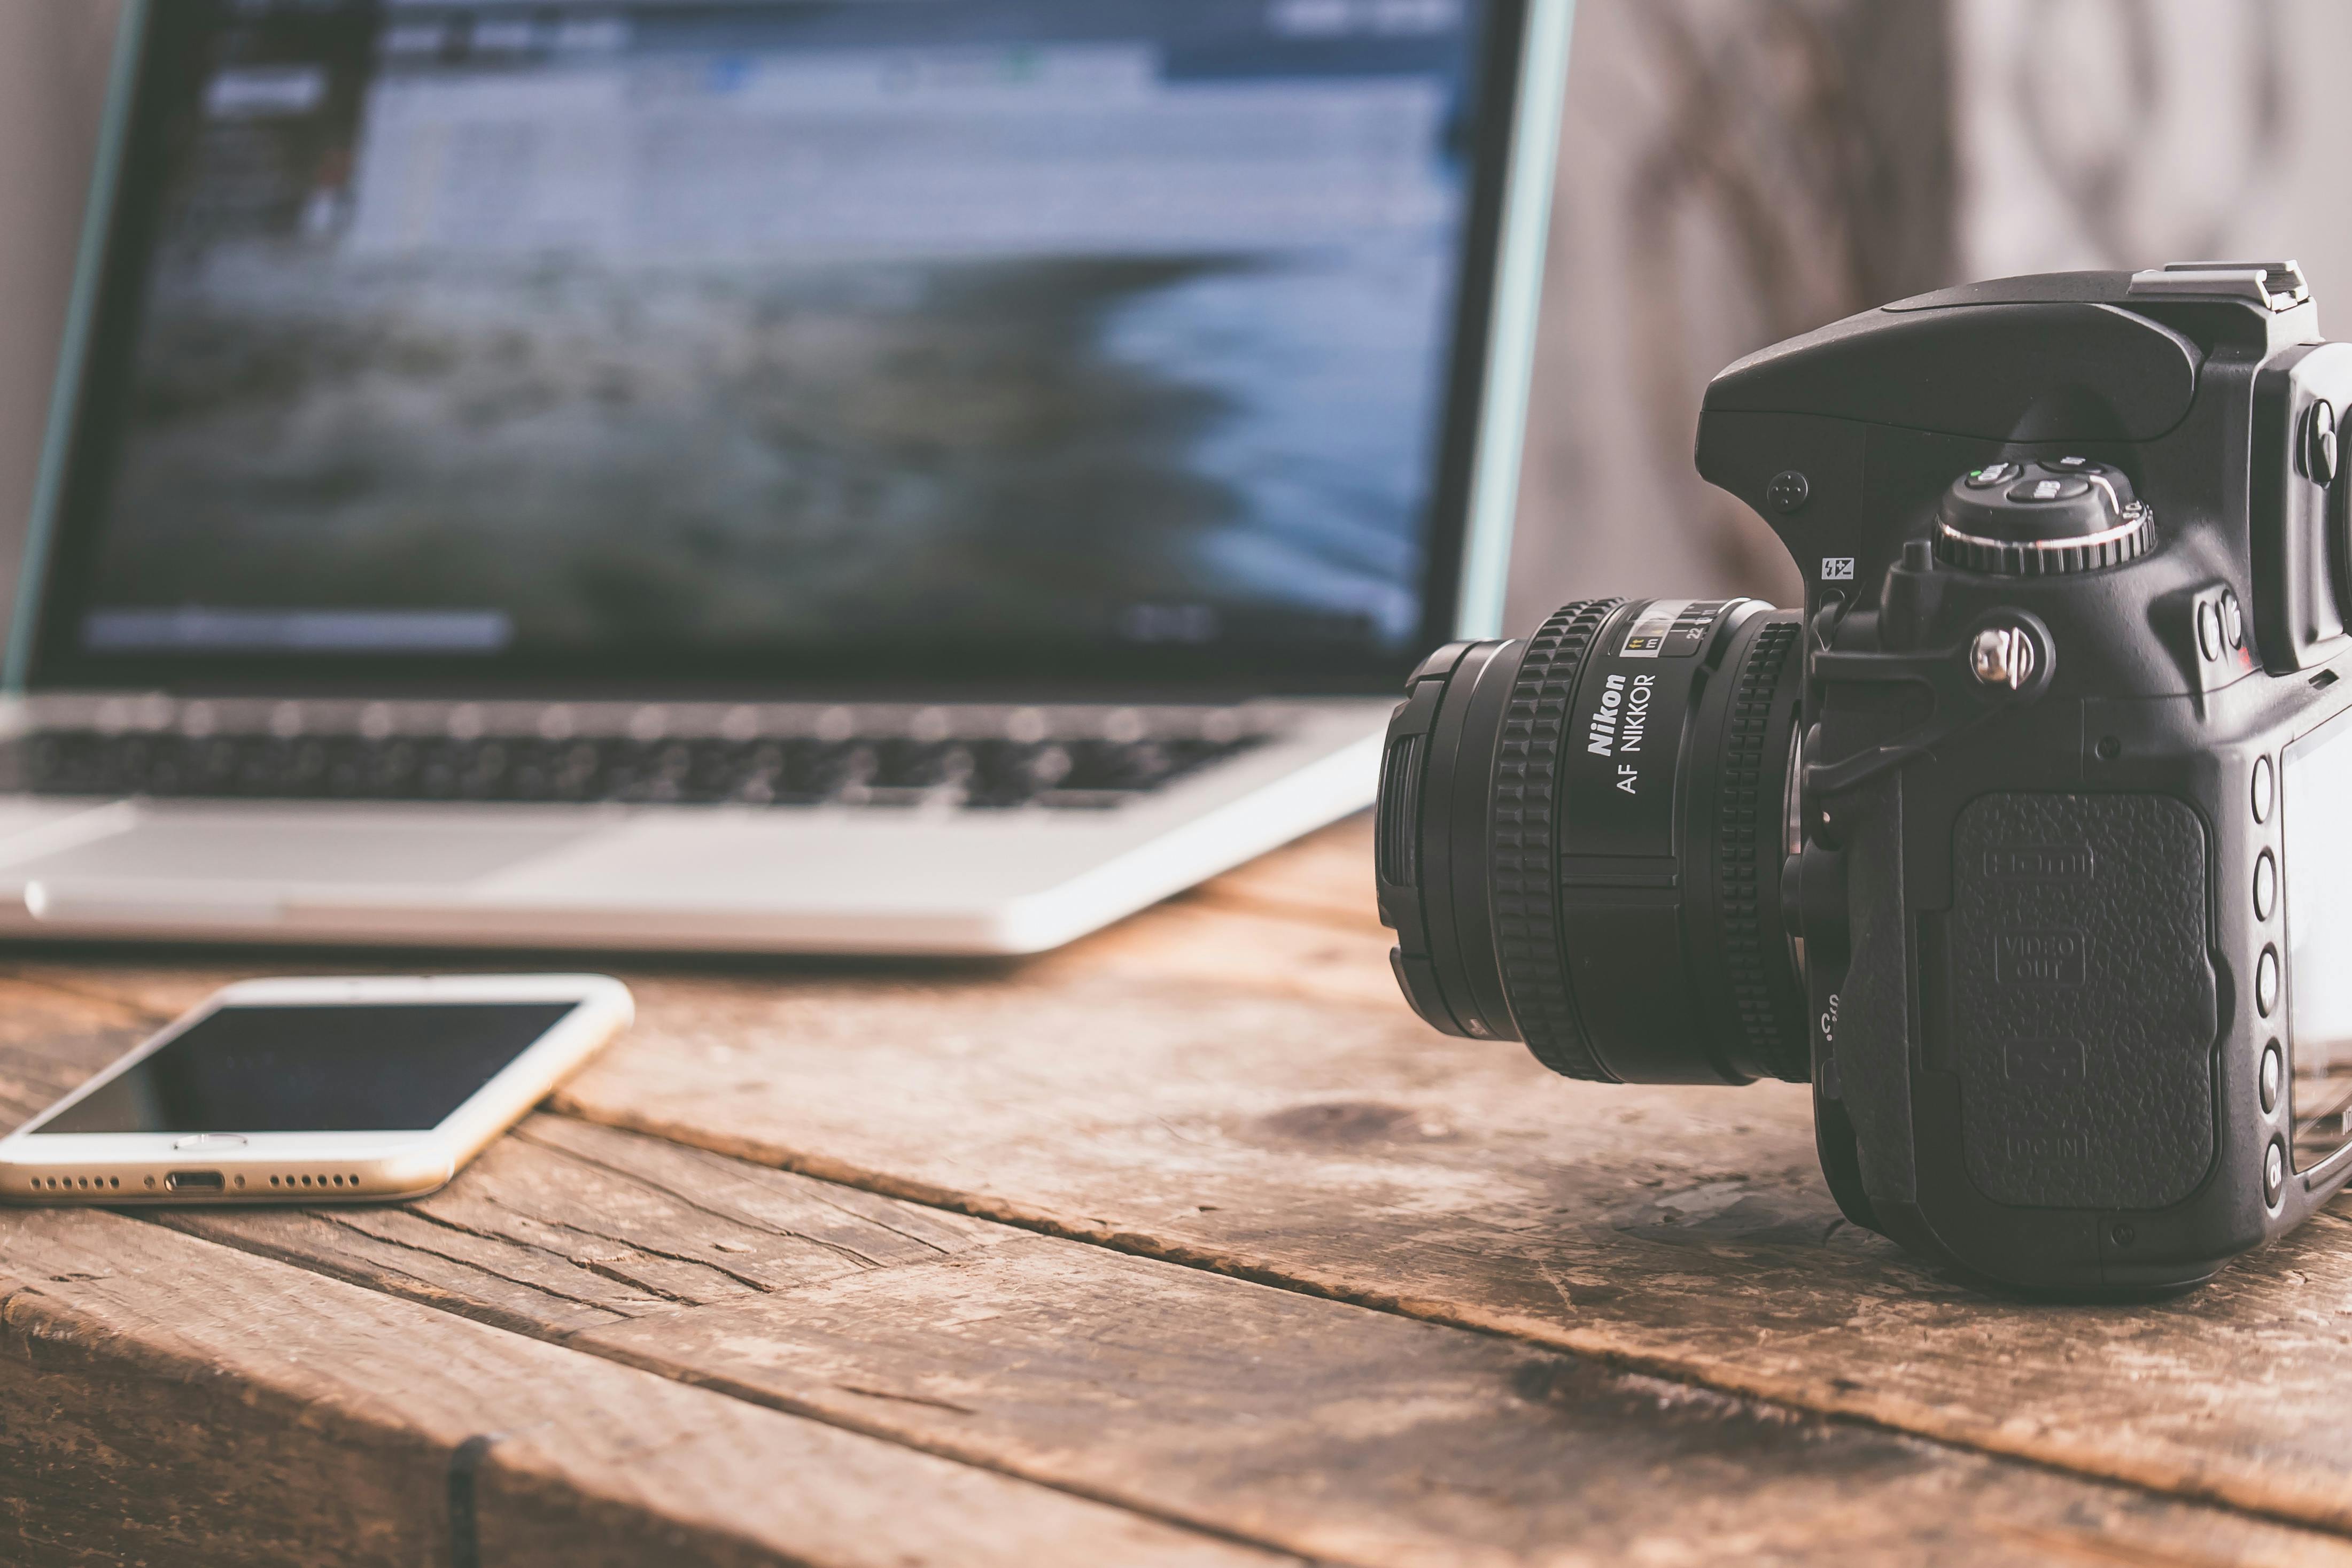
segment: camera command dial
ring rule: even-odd
[[[2126,475],[2108,465],[2072,456],[2034,461],[2001,460],[1965,474],[1948,489],[1940,508],[1936,542],[1937,559],[1954,566],[1995,575],[2034,576],[2071,574],[2126,563],[2147,552],[2153,542],[2153,516],[2145,503],[2136,499]]]

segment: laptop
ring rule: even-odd
[[[1568,28],[1565,0],[133,0],[123,36],[10,648],[0,839],[0,932],[7,936],[639,950],[1015,954],[1062,943],[1371,802],[1381,728],[1408,670],[1443,641],[1494,632],[1499,614]]]

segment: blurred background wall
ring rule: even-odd
[[[2352,201],[2339,169],[2352,119],[2342,68],[2352,59],[2352,8],[2336,0],[1580,0],[1509,623],[1524,632],[1563,599],[1595,594],[1750,594],[1792,603],[1796,574],[1759,520],[1698,480],[1689,466],[1694,421],[1706,378],[1727,363],[1780,338],[1891,299],[1979,276],[2242,256],[2301,259],[2334,331],[2352,331]]]
[[[1867,305],[1934,287],[1958,273],[1950,27],[1946,0],[1582,0],[1577,12],[1508,626],[1522,632],[1563,599],[1594,594],[1753,594],[1791,602],[1798,578],[1771,533],[1743,506],[1699,481],[1691,468],[1693,420],[1706,379],[1731,358]]]
[[[1796,577],[1761,522],[1696,479],[1688,458],[1697,399],[1714,370],[1757,347],[1877,302],[1977,275],[2240,255],[2298,257],[2326,306],[2352,312],[2352,205],[2336,163],[2352,119],[2340,75],[2352,56],[2352,8],[2336,0],[1580,0],[1509,620],[1524,631],[1562,599],[1592,593],[1754,594],[1789,603]],[[116,10],[115,0],[0,0],[0,584],[14,577]]]

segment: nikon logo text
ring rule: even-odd
[[[2087,941],[2080,931],[2063,930],[2001,931],[1995,937],[1995,979],[2000,984],[2082,985],[2087,979]]]
[[[2086,881],[2094,876],[2095,863],[2091,849],[2086,846],[2005,847],[1986,849],[1984,858],[1984,875],[1991,879],[2054,881]]]
[[[1588,729],[1588,753],[1606,757],[1621,752],[1638,752],[1643,749],[1656,677],[1643,674],[1631,679],[1613,673],[1608,676]]]

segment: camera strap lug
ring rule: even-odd
[[[1928,718],[1896,738],[1834,761],[1807,760],[1804,789],[1809,801],[1822,801],[1851,791],[2000,712],[2036,700],[2047,689],[2055,667],[2054,638],[2041,619],[2022,611],[2004,610],[1988,616],[1953,646],[1908,652],[1815,651],[1810,673],[1821,684],[1910,684],[1927,689],[1934,703]],[[1997,641],[2002,651],[2000,679],[1987,680],[1985,644]]]

